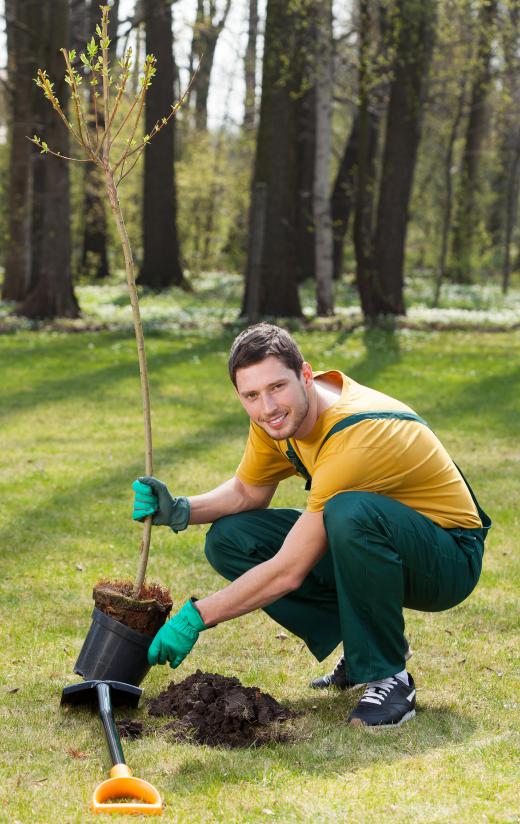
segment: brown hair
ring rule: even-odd
[[[228,367],[231,380],[236,388],[236,373],[238,369],[259,363],[270,356],[276,357],[283,362],[286,367],[293,370],[299,377],[304,360],[299,348],[289,333],[285,330],[275,325],[262,322],[247,328],[237,336],[232,345],[228,362]]]

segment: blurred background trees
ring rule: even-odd
[[[202,271],[232,271],[243,275],[243,318],[301,316],[301,283],[314,282],[316,314],[329,316],[334,310],[334,285],[341,277],[355,283],[364,315],[371,324],[406,312],[406,277],[419,274],[430,284],[432,304],[439,301],[445,283],[500,282],[505,292],[520,268],[518,213],[520,169],[520,0],[307,0],[121,0],[111,3],[111,55],[114,66],[128,43],[140,61],[148,51],[158,58],[158,71],[146,102],[146,130],[180,96],[195,72],[191,95],[171,126],[148,148],[137,172],[120,189],[139,268],[139,283],[147,289],[193,288]],[[67,134],[31,82],[38,66],[45,66],[66,101],[59,46],[81,51],[100,11],[95,0],[60,0],[48,5],[29,0],[4,0],[0,117],[0,260],[3,300],[28,318],[76,317],[79,312],[73,284],[118,278],[121,263],[101,184],[93,167],[41,157],[24,137],[37,132],[55,149],[68,153]]]

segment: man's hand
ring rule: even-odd
[[[152,524],[157,525],[167,525],[176,533],[185,529],[188,525],[190,517],[190,506],[187,497],[172,497],[166,485],[154,477],[139,477],[132,485],[135,494],[132,518],[140,522],[146,517],[152,515]]]
[[[200,632],[207,628],[198,611],[190,599],[174,617],[170,620],[158,631],[151,644],[148,651],[148,661],[150,665],[163,664],[169,661],[171,667],[176,668],[191,651],[198,638]]]

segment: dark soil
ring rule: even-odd
[[[136,739],[142,737],[144,729],[143,722],[131,719],[122,719],[117,723],[117,727],[120,736],[132,739]]]
[[[177,740],[187,740],[198,743],[231,748],[248,747],[274,741],[287,740],[287,734],[280,729],[280,723],[297,715],[280,705],[273,697],[255,687],[244,687],[237,678],[197,671],[179,683],[171,682],[166,690],[155,699],[149,700],[147,707],[150,715],[160,717],[174,717],[172,721],[162,727],[161,731],[171,731]]]
[[[157,584],[144,584],[141,590],[139,601],[133,598],[133,582],[128,580],[119,580],[113,581],[101,580],[94,586],[93,595],[96,608],[117,621],[149,637],[153,637],[167,619],[172,607],[172,600],[169,590]]]

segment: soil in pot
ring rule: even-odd
[[[133,598],[133,582],[129,580],[119,580],[113,581],[103,580],[94,585],[93,596],[96,608],[105,614],[128,627],[149,637],[153,637],[167,619],[172,607],[172,599],[168,589],[154,583],[145,583],[141,589],[139,601]]]
[[[148,713],[153,716],[172,719],[159,731],[169,733],[177,740],[188,740],[195,743],[234,748],[255,746],[272,741],[285,741],[289,736],[279,723],[296,716],[294,712],[282,706],[270,694],[261,692],[257,687],[244,687],[238,679],[198,670],[178,684],[172,681],[166,690],[156,698],[148,701],[147,706]]]

